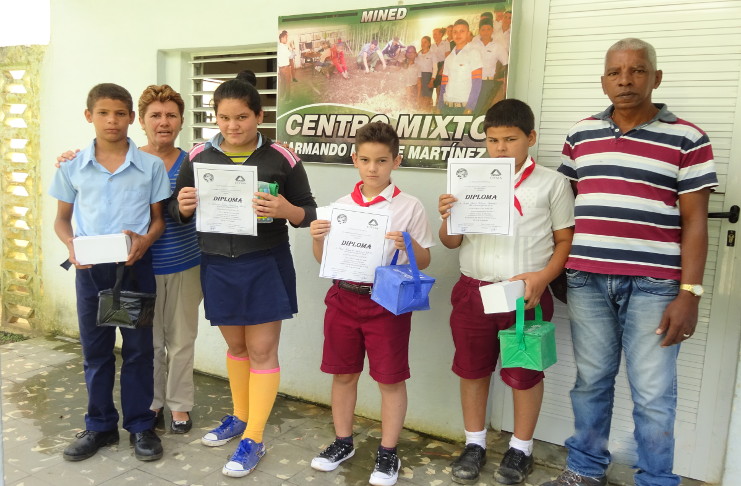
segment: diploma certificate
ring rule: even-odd
[[[196,231],[206,232],[257,236],[257,218],[252,205],[252,200],[257,189],[257,168],[253,166],[233,165],[235,166],[197,163],[193,163],[193,169],[198,198],[198,204],[196,212]]]
[[[458,199],[451,208],[447,223],[447,230],[449,235],[466,234],[479,234],[512,235],[514,215],[514,158],[480,158],[472,159],[452,158],[448,160],[447,177],[447,191]]]
[[[393,244],[390,240],[386,240],[385,235],[389,230],[391,215],[390,211],[354,206],[336,204],[331,206],[329,220],[331,224],[329,233],[325,239],[320,270],[320,277],[359,282],[374,282],[375,268],[384,264],[384,248],[386,244]]]

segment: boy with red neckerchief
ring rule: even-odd
[[[451,301],[453,306],[450,323],[456,349],[452,369],[460,378],[461,400],[467,446],[452,465],[452,480],[462,484],[472,484],[478,481],[480,470],[486,462],[486,411],[490,382],[499,353],[498,331],[515,325],[515,313],[484,314],[479,287],[505,280],[521,280],[525,281],[526,319],[533,319],[533,308],[541,304],[544,320],[550,320],[553,314],[553,299],[547,287],[562,271],[571,247],[574,222],[574,197],[566,178],[552,170],[536,164],[527,152],[535,143],[534,116],[528,104],[515,99],[504,99],[487,110],[484,123],[488,156],[515,158],[515,224],[513,236],[485,235],[448,235],[447,218],[456,198],[450,194],[440,195],[438,208],[442,221],[439,232],[440,241],[448,248],[459,248],[461,276],[452,291]],[[501,484],[517,484],[524,481],[533,468],[532,448],[534,431],[543,397],[543,372],[519,368],[507,368],[500,371],[503,381],[513,389],[514,407],[514,430],[509,447],[494,477]]]
[[[374,470],[369,481],[371,485],[390,486],[396,483],[400,466],[396,447],[406,414],[407,400],[405,380],[410,377],[408,361],[408,346],[411,327],[411,312],[396,316],[370,299],[372,283],[335,281],[324,300],[327,307],[324,323],[325,338],[321,371],[333,374],[332,395],[332,409],[336,438],[325,450],[312,460],[311,467],[321,471],[331,471],[354,455],[352,427],[358,380],[362,371],[366,350],[368,355],[370,376],[378,383],[381,394],[382,435]],[[406,263],[405,246],[402,231],[410,234],[418,267],[424,270],[430,263],[430,247],[435,244],[424,208],[418,199],[402,191],[391,182],[390,175],[401,163],[398,135],[390,125],[378,122],[364,125],[356,134],[356,152],[352,156],[354,165],[359,171],[361,179],[352,193],[339,199],[336,203],[388,209],[391,213],[391,230],[385,237],[395,243],[386,247],[385,264],[389,263],[396,249],[401,250],[399,263]],[[317,261],[321,262],[325,235],[329,233],[330,221],[316,220],[311,223],[310,230],[313,240],[313,250]]]

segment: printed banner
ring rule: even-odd
[[[445,168],[449,157],[473,158],[485,155],[484,113],[492,104],[506,97],[512,17],[511,0],[501,1],[459,1],[279,17],[277,61],[278,73],[277,140],[287,140],[290,147],[306,162],[351,163],[356,131],[367,122],[384,121],[395,127],[401,141],[402,165],[406,167]]]

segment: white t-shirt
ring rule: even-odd
[[[551,169],[536,164],[534,171],[515,191],[523,212],[522,217],[515,209],[514,236],[486,235],[464,235],[459,254],[461,273],[475,279],[491,282],[506,280],[518,274],[542,270],[551,258],[554,248],[553,231],[574,226],[574,196],[568,180],[561,174]],[[526,167],[534,162],[531,157],[514,177],[518,181]]]
[[[468,43],[458,52],[454,49],[445,60],[443,74],[448,76],[448,80],[444,95],[444,102],[467,103],[472,87],[472,78],[471,74],[474,70],[482,68],[482,60],[480,51],[472,44]]]
[[[392,198],[395,188],[393,182],[379,194],[387,200],[375,204],[370,208],[377,209],[388,209],[391,213],[390,231],[406,231],[413,237],[422,248],[429,248],[435,245],[435,241],[422,203],[415,197],[403,191],[396,196]],[[396,248],[391,240],[386,240],[384,251],[384,266],[390,263]],[[337,204],[356,205],[349,193],[337,200]],[[408,263],[406,252],[400,252],[397,264],[403,264]]]

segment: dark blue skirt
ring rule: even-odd
[[[270,249],[248,253],[235,258],[203,253],[201,264],[201,281],[204,297],[205,317],[214,325],[251,325],[288,319],[298,312],[296,289],[296,276],[288,241],[287,242]]]

